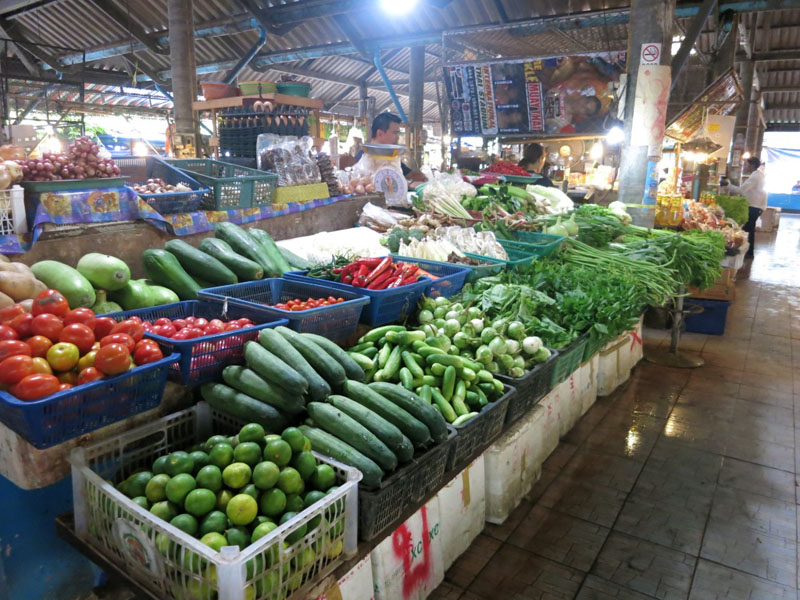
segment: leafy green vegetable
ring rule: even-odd
[[[749,219],[749,205],[747,199],[741,196],[718,195],[716,198],[717,203],[725,212],[726,217],[733,219],[742,227]]]

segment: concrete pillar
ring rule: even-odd
[[[741,175],[741,164],[744,151],[750,111],[755,63],[752,61],[744,61],[741,65],[739,74],[743,92],[743,99],[736,116],[728,173],[731,180],[735,183],[739,183]]]
[[[177,135],[194,135],[196,131],[196,125],[195,114],[192,108],[192,103],[196,98],[196,79],[194,49],[194,36],[192,0],[168,0],[168,17],[172,89],[174,104],[174,116]]]
[[[662,44],[661,64],[669,64],[671,60],[670,52],[675,5],[675,0],[633,0],[631,8],[630,23],[630,34],[628,46],[627,82],[624,123],[625,139],[621,157],[619,177],[619,200],[625,203],[638,206],[642,205],[648,172],[648,148],[644,146],[631,146],[630,141],[637,81],[642,45],[650,42]]]
[[[416,169],[420,168],[422,164],[422,150],[421,135],[423,119],[423,105],[425,58],[425,46],[414,46],[410,50],[409,89],[409,116],[408,129],[412,160]]]
[[[755,155],[760,157],[762,152],[763,146],[763,141],[765,129],[762,123],[759,123],[757,140],[756,147],[756,151]]]
[[[750,153],[751,157],[756,155],[758,136],[758,132],[761,125],[759,106],[761,102],[761,92],[754,90],[751,93],[751,100],[749,105],[748,118],[745,139],[745,151]]]

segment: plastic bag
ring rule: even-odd
[[[362,209],[362,213],[358,221],[359,225],[382,231],[387,231],[397,225],[398,219],[389,211],[370,202],[367,202]]]

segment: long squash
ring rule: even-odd
[[[260,243],[257,242],[244,230],[233,223],[225,222],[215,224],[215,236],[223,240],[229,244],[234,251],[258,263],[270,277],[278,277],[282,274],[278,267],[262,247]]]

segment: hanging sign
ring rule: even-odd
[[[640,65],[656,65],[660,64],[662,45],[661,43],[654,43],[652,42],[643,44],[642,45],[640,60]]]

